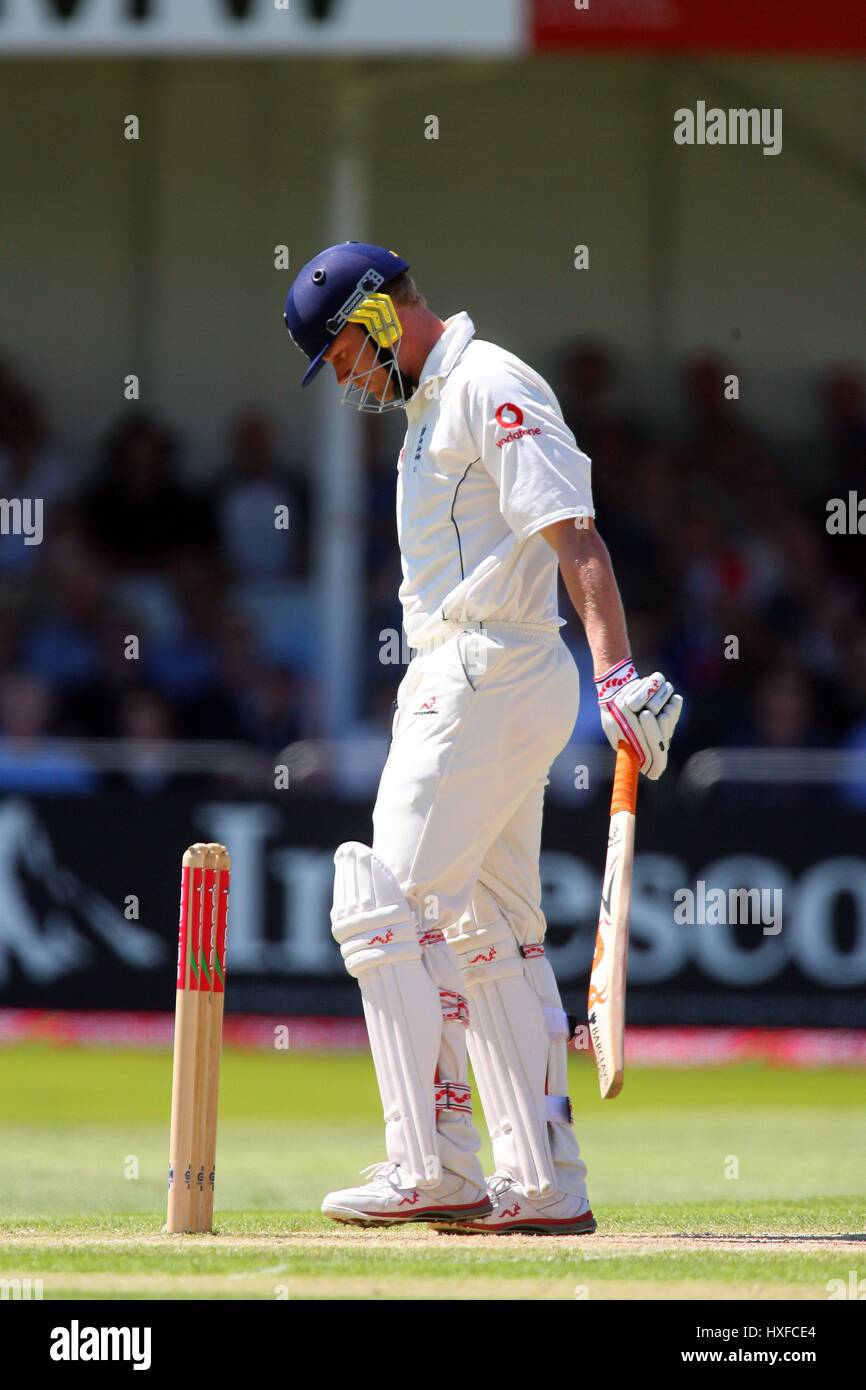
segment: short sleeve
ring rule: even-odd
[[[579,449],[574,436],[565,423],[553,392],[539,375],[515,359],[494,362],[467,382],[466,399],[467,423],[484,466],[498,487],[501,514],[519,539],[525,539],[551,523],[574,516],[595,517],[591,486],[591,460]]]

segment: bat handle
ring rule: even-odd
[[[610,815],[625,810],[635,815],[639,772],[637,756],[632,748],[622,740],[618,747],[614,774]]]

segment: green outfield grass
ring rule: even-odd
[[[828,1280],[866,1277],[866,1075],[852,1070],[790,1071],[755,1065],[688,1070],[632,1069],[616,1102],[599,1101],[594,1070],[585,1058],[573,1059],[571,1087],[577,1130],[588,1165],[597,1236],[565,1239],[456,1237],[418,1228],[365,1231],[334,1225],[317,1215],[326,1190],[354,1182],[361,1167],[382,1157],[378,1094],[367,1055],[225,1052],[223,1064],[215,1237],[163,1237],[171,1060],[169,1053],[9,1046],[0,1049],[0,1278],[42,1278],[45,1297],[467,1298],[754,1297],[825,1299]]]

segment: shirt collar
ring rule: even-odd
[[[475,334],[475,327],[467,312],[461,311],[446,319],[446,329],[433,346],[424,363],[415,396],[420,391],[428,380],[435,377],[447,377]]]

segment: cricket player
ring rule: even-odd
[[[300,270],[288,294],[284,314],[290,336],[309,358],[304,387],[329,363],[347,404],[363,411],[405,410],[408,426],[396,469],[397,520],[403,577],[400,592],[407,641],[415,653],[399,686],[391,742],[374,809],[372,844],[346,842],[336,849],[332,928],[347,970],[359,983],[384,1114],[386,1159],[365,1171],[366,1183],[328,1194],[321,1211],[337,1220],[371,1226],[418,1221],[471,1232],[577,1234],[595,1230],[567,1087],[567,1047],[571,1030],[545,950],[539,862],[543,799],[550,765],[572,734],[580,700],[577,668],[558,631],[557,566],[591,647],[602,726],[614,750],[623,739],[635,750],[645,777],[662,775],[683,700],[659,672],[641,679],[632,662],[621,600],[606,547],[595,529],[589,459],[579,448],[546,381],[512,353],[478,338],[467,312],[439,319],[416,288],[407,262],[392,250],[351,240],[325,249]],[[496,1172],[485,1181],[467,1078],[467,1048],[492,1143]]]

